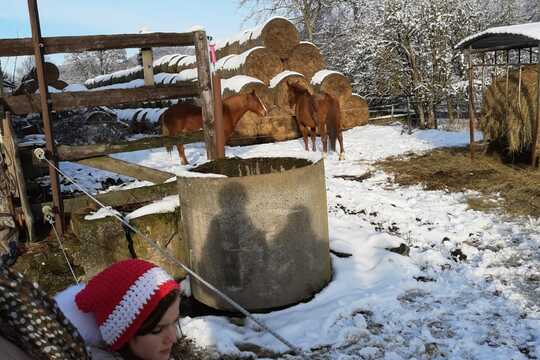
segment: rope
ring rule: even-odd
[[[138,229],[134,227],[126,220],[109,206],[103,204],[72,179],[64,173],[50,161],[46,158],[44,149],[39,148],[34,151],[34,155],[40,160],[44,160],[60,174],[79,189],[82,192],[101,207],[110,210],[109,214],[118,220],[128,228],[136,233],[144,239],[167,260],[183,269],[192,276],[223,299],[241,313],[277,339],[295,353],[305,359],[308,359],[301,349],[293,345],[285,339],[265,325],[262,321],[257,319],[239,304],[223,293],[177,259],[164,250],[152,239]]]
[[[49,206],[44,206],[42,210],[46,220],[51,224],[52,229],[53,229],[60,247],[70,271],[77,285],[79,282],[72,267],[62,242],[54,224],[55,220],[54,221],[54,216],[52,210]]]

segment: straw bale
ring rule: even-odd
[[[187,55],[179,54],[175,54],[167,61],[166,72],[169,73],[176,73],[177,71],[177,67],[178,61],[179,61]]]
[[[346,100],[344,105],[341,110],[342,110],[342,128],[347,129],[367,124],[369,115],[368,110],[368,104],[363,98],[356,94],[353,94],[350,98]]]
[[[294,118],[289,111],[288,111],[276,107],[269,111],[269,115],[260,122],[258,135],[261,137],[270,137],[277,141],[290,140],[300,136],[297,125]]]
[[[292,114],[293,110],[289,107],[288,98],[288,83],[294,82],[299,84],[307,89],[312,93],[312,89],[309,83],[305,77],[301,74],[296,72],[288,71],[284,71],[273,78],[270,83],[270,89],[273,95],[273,104],[279,108],[287,111]]]
[[[57,79],[59,80],[53,81],[55,82],[50,83],[50,87],[51,86],[58,90],[62,90],[65,88],[69,85],[67,82]]]
[[[271,108],[272,100],[272,94],[264,84],[257,79],[252,78],[251,82],[249,77],[240,77],[235,80],[235,78],[222,80],[222,95],[223,99],[233,96],[237,94],[246,93],[254,91],[269,110]],[[252,137],[256,137],[258,133],[260,123],[265,119],[265,118],[251,112],[246,112],[238,123],[235,129],[234,136]],[[228,87],[230,81],[238,81],[239,87],[234,88]]]
[[[483,132],[486,138],[496,143],[510,153],[515,154],[530,151],[532,144],[533,126],[536,122],[538,91],[537,80],[538,74],[536,65],[522,67],[521,76],[521,90],[519,86],[519,69],[510,70],[508,78],[508,93],[506,93],[506,75],[496,79],[485,91],[482,112],[478,125]]]
[[[239,54],[251,48],[258,46],[263,46],[267,48],[281,59],[286,59],[290,52],[299,42],[299,34],[295,26],[288,19],[280,17],[275,17],[252,29],[245,30],[228,40],[224,41],[217,46],[216,53],[217,57],[220,58],[232,54]]]
[[[286,61],[286,68],[292,71],[298,72],[304,75],[309,81],[314,74],[326,67],[325,61],[318,48],[313,44],[309,42],[301,42],[291,50]]]
[[[283,65],[280,59],[274,54],[264,47],[255,47],[241,54],[229,57],[226,61],[220,62],[220,67],[216,66],[216,71],[219,76],[223,78],[228,78],[237,75],[246,75],[262,80],[266,85],[277,74],[283,70]]]
[[[187,69],[192,69],[197,67],[196,59],[196,55],[185,55],[178,63],[176,72],[180,72]]]
[[[336,71],[326,70],[321,70],[313,75],[311,82],[312,87],[313,86],[314,90],[318,92],[323,91],[328,93],[338,98],[342,107],[346,102],[352,94],[352,87],[349,81],[343,74]]]

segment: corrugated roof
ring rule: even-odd
[[[458,43],[454,48],[459,49],[471,48],[474,49],[497,49],[503,50],[517,48],[538,47],[540,42],[540,22],[528,23],[508,26],[494,27],[472,35],[467,37]]]

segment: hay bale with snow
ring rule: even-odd
[[[191,55],[185,55],[177,64],[176,72],[178,73],[184,70],[197,68],[196,57],[197,56]]]
[[[342,113],[342,128],[347,129],[352,128],[357,126],[366,125],[368,122],[369,115],[367,102],[363,98],[356,94],[352,94],[352,96],[347,99],[341,109]]]
[[[531,151],[533,138],[533,128],[536,123],[538,95],[538,71],[536,65],[522,67],[520,80],[520,69],[510,70],[508,77],[508,89],[505,75],[495,80],[485,91],[482,115],[479,119],[478,126],[486,138],[495,146],[509,153],[514,154],[526,153]]]
[[[277,74],[283,71],[283,65],[280,59],[266,48],[261,46],[259,46],[248,50],[238,55],[232,55],[222,59],[216,63],[216,73],[222,78],[229,78],[238,75],[246,75],[260,80],[267,84]]]
[[[288,83],[294,82],[299,84],[307,89],[312,93],[312,89],[309,83],[303,74],[287,70],[276,75],[270,82],[269,88],[272,92],[273,96],[273,104],[279,108],[289,112],[291,117],[293,114],[293,110],[289,107],[288,98]]]
[[[285,63],[288,70],[298,72],[304,75],[310,81],[314,74],[321,70],[325,69],[326,66],[325,61],[320,51],[313,43],[302,41],[291,50]]]
[[[352,93],[352,87],[349,81],[342,73],[335,71],[325,69],[317,72],[313,76],[311,80],[311,84],[315,91],[319,92],[323,91],[332,95],[338,99],[342,108],[347,100],[351,97]]]
[[[274,107],[265,119],[259,126],[259,136],[264,137],[271,138],[277,141],[280,141],[294,139],[300,136],[297,125],[294,118],[291,114],[291,112],[277,107]]]
[[[186,56],[187,55],[179,54],[174,54],[167,62],[165,68],[165,72],[170,73],[176,73],[177,71],[177,65],[180,60]]]
[[[270,109],[271,105],[272,97],[270,92],[264,83],[258,79],[243,75],[238,75],[231,78],[221,80],[222,96],[224,100],[229,97],[239,94],[246,93],[253,91],[257,94],[268,109]],[[238,123],[232,136],[250,137],[253,138],[258,136],[260,124],[265,121],[265,118],[251,112],[246,112]]]
[[[293,48],[299,43],[299,34],[295,26],[288,19],[281,17],[275,17],[270,19],[266,22],[252,29],[245,30],[230,39],[219,42],[216,48],[216,54],[219,59],[231,54],[239,54],[251,48],[258,46],[263,46],[276,55],[281,59],[285,59]]]

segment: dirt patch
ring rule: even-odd
[[[482,196],[469,196],[468,203],[470,208],[483,211],[490,211],[502,209],[510,215],[532,216],[536,218],[540,217],[540,170],[523,165],[519,166],[503,163],[497,155],[476,154],[476,158],[472,162],[467,148],[441,148],[422,155],[414,155],[403,158],[391,158],[377,163],[384,171],[394,174],[396,182],[402,185],[422,184],[428,190],[443,190],[453,192],[468,190],[478,191]]]

